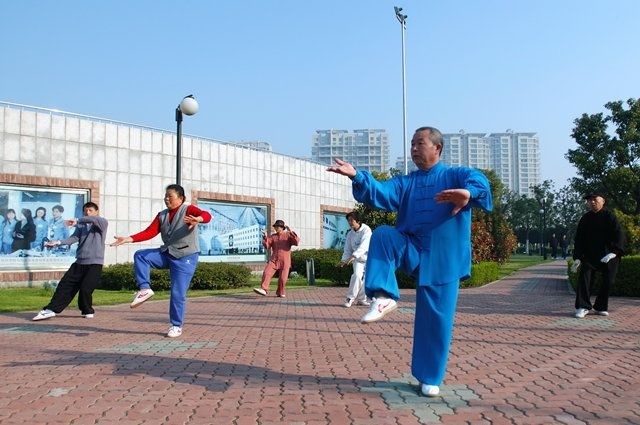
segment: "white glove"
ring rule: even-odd
[[[571,272],[575,274],[580,266],[581,262],[579,259],[576,259],[572,265],[571,268]]]
[[[606,264],[607,263],[611,260],[616,257],[616,254],[614,253],[610,253],[606,255],[600,260],[601,262]]]

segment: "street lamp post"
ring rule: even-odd
[[[401,24],[402,42],[402,79],[403,101],[403,138],[404,160],[404,175],[408,174],[407,140],[406,108],[406,83],[405,60],[405,36],[407,15],[401,13],[403,9],[399,7],[394,7],[396,17]]]
[[[544,241],[544,236],[546,228],[546,201],[544,198],[541,203],[542,208],[540,209],[541,221],[541,255],[545,261],[547,259],[547,255],[546,248]]]
[[[544,236],[544,223],[543,225],[544,217],[544,210],[542,207],[539,211],[540,217],[540,255],[543,256]]]
[[[198,112],[199,106],[193,95],[189,95],[184,97],[176,109],[175,113],[175,117],[177,125],[177,129],[176,134],[177,138],[176,161],[176,184],[181,185],[181,158],[182,136],[182,128],[183,114],[190,116],[195,114]]]

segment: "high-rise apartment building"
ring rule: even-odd
[[[443,163],[450,166],[467,166],[482,169],[493,169],[507,188],[515,193],[533,196],[530,187],[541,183],[539,140],[536,133],[507,131],[503,133],[466,133],[462,130],[458,133],[443,133],[444,147],[441,157]],[[400,170],[404,170],[404,159],[398,156],[395,167]],[[418,169],[409,158],[408,168],[409,172]]]
[[[378,129],[338,130],[316,130],[312,143],[312,160],[329,165],[334,164],[334,158],[341,159],[350,163],[360,170],[387,172],[390,166],[390,154],[389,139],[386,130]]]
[[[462,130],[458,133],[443,133],[444,147],[441,158],[444,164],[452,166],[467,166],[482,169],[489,169],[494,170],[505,186],[510,190],[519,194],[532,195],[531,186],[540,184],[540,163],[539,140],[536,133],[522,133],[509,130],[503,133],[466,133]]]

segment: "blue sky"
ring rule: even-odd
[[[0,7],[0,100],[56,109],[175,131],[174,109],[185,94],[195,94],[201,111],[183,122],[183,133],[230,141],[262,140],[271,143],[275,152],[309,157],[314,129],[385,128],[391,136],[393,159],[403,153],[402,131],[401,29],[392,7],[401,6],[407,15],[406,48],[407,113],[408,138],[416,127],[433,124],[444,132],[501,132],[507,130],[537,132],[540,137],[543,179],[552,179],[559,188],[575,173],[563,155],[575,145],[570,136],[574,120],[584,113],[605,112],[605,102],[640,97],[640,30],[640,0],[460,0],[446,1],[410,0],[188,1],[142,0],[80,1],[4,1]]]

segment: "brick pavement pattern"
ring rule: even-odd
[[[366,307],[343,308],[345,288],[311,287],[288,291],[286,299],[245,294],[189,299],[183,337],[166,339],[168,301],[150,301],[134,311],[127,305],[97,307],[96,319],[84,319],[71,309],[48,321],[32,322],[33,313],[0,314],[0,424],[293,424],[317,425],[326,424],[640,424],[640,298],[611,298],[611,317],[572,318],[574,298],[566,279],[566,262],[557,261],[524,269],[507,278],[479,288],[461,290],[447,375],[439,398],[423,398],[410,371],[415,293],[404,289],[398,310],[376,323],[364,325],[358,322]]]

